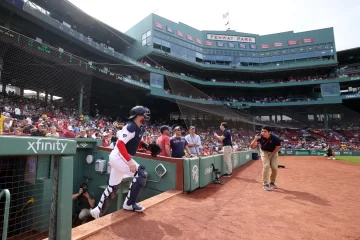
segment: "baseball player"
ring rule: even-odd
[[[136,203],[141,190],[146,184],[148,174],[145,170],[145,166],[139,166],[136,161],[132,159],[139,147],[146,149],[152,152],[152,156],[155,157],[161,152],[161,147],[155,144],[148,145],[141,140],[143,136],[145,129],[144,125],[150,120],[150,111],[148,108],[141,106],[135,106],[130,111],[130,115],[129,119],[132,120],[125,126],[124,126],[114,148],[109,156],[109,163],[111,167],[111,172],[109,177],[108,186],[104,191],[98,204],[95,208],[90,211],[91,215],[96,219],[104,215],[111,202],[116,196],[120,189],[120,184],[125,174],[130,176],[134,176],[127,195],[123,204],[123,209],[126,210],[139,212],[143,212],[145,208]]]
[[[336,160],[335,156],[335,152],[333,150],[330,145],[329,145],[326,151],[325,157],[326,155],[328,158],[329,160],[331,156],[332,158],[333,156],[333,160]]]

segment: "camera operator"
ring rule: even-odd
[[[91,217],[90,211],[91,207],[92,209],[95,205],[94,193],[88,191],[88,187],[87,183],[82,183],[80,186],[79,192],[75,194],[73,194],[72,199],[73,200],[78,200],[77,206],[76,204],[75,207],[75,211],[76,215],[78,215],[80,220],[82,220],[82,224],[86,223],[87,222],[89,217]]]

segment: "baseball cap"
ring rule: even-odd
[[[181,130],[181,127],[180,126],[176,126],[172,129],[175,130]]]
[[[195,126],[190,126],[189,130],[190,129],[195,129]]]
[[[160,131],[162,134],[165,130],[169,130],[170,132],[170,128],[166,125],[164,125],[160,127]]]

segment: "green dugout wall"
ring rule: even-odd
[[[0,227],[3,228],[5,222],[8,222],[7,237],[21,236],[22,240],[31,233],[39,237],[45,234],[54,239],[70,239],[71,235],[71,199],[72,189],[67,186],[72,186],[73,180],[73,158],[76,153],[76,141],[67,139],[28,137],[0,136],[0,181],[2,190],[7,189],[10,191],[10,212],[9,217],[4,219],[1,216]]]
[[[215,177],[213,170],[212,164],[214,164],[215,168],[221,170],[221,175],[225,173],[226,168],[225,164],[223,160],[223,155],[214,155],[210,156],[202,157],[198,158],[184,159],[184,183],[183,192],[190,192],[195,190],[199,188],[205,187],[206,185],[210,184],[214,181]],[[253,159],[252,155],[256,151],[244,151],[242,152],[233,152],[231,157],[233,169],[237,169],[249,161]]]
[[[10,215],[6,220],[9,224],[7,237],[24,236],[31,233],[43,238],[56,239],[70,239],[75,206],[76,202],[72,200],[71,196],[78,191],[81,182],[88,182],[89,190],[95,194],[95,199],[97,204],[109,178],[107,171],[101,172],[95,172],[96,160],[103,160],[107,163],[111,149],[100,147],[101,141],[90,139],[68,139],[52,138],[30,137],[0,136],[0,170],[1,188],[10,190],[11,201],[10,208]],[[149,174],[147,186],[142,190],[139,201],[141,201],[169,190],[180,190],[184,192],[190,192],[212,183],[215,177],[212,171],[212,164],[223,173],[225,168],[221,155],[187,159],[179,159],[163,157],[154,158],[147,154],[137,153],[134,159],[140,164],[145,166]],[[121,209],[124,198],[127,193],[131,177],[127,176],[122,183],[120,192],[109,208],[108,213]],[[239,167],[251,160],[253,151],[237,152],[232,154],[232,162],[234,169]],[[11,164],[14,174],[5,179],[3,168]],[[166,173],[161,179],[156,172],[160,163],[166,168]],[[89,164],[86,160],[89,156],[93,156],[93,162]],[[0,228],[5,223],[0,220]],[[0,212],[1,220],[4,212]]]

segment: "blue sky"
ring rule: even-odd
[[[175,22],[182,22],[191,26],[199,30],[226,30],[224,20],[221,15],[229,11],[231,29],[241,32],[258,34],[262,35],[290,31],[298,32],[330,27],[334,28],[336,47],[338,51],[351,48],[360,47],[360,0],[304,0],[300,1],[280,0],[267,1],[267,0],[248,1],[230,0],[217,2],[213,1],[191,1],[187,0],[177,1],[154,0],[150,1],[138,0],[127,1],[115,0],[68,0],[90,15],[123,32],[127,30],[151,13],[155,12],[159,15]]]

